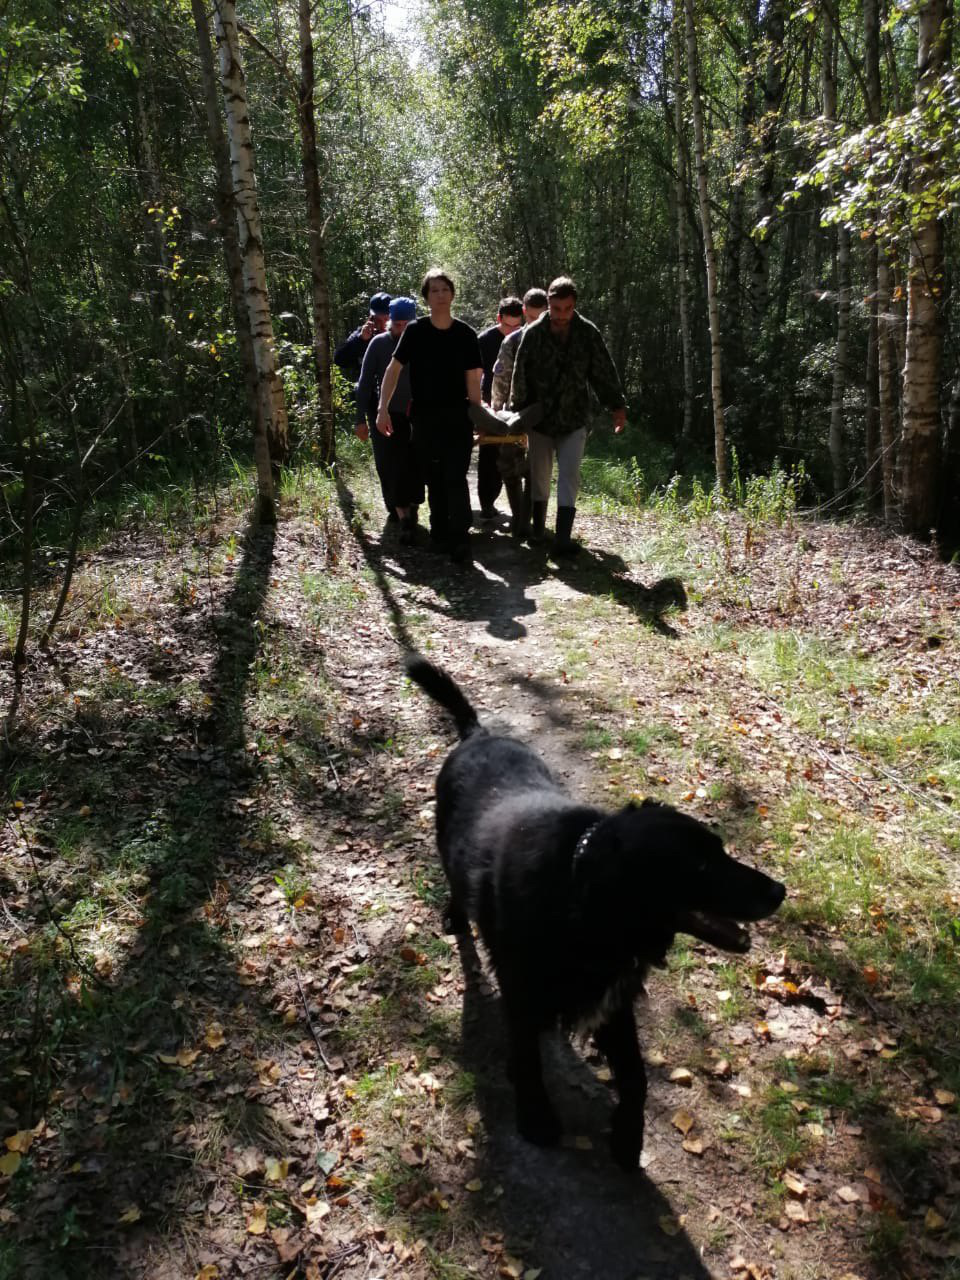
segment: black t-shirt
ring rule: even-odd
[[[467,397],[465,372],[483,367],[476,332],[464,322],[454,318],[449,329],[438,329],[428,317],[422,317],[407,326],[394,352],[394,357],[402,364],[409,365],[413,410],[464,409]]]
[[[482,398],[485,402],[490,403],[494,366],[505,335],[496,324],[481,332],[478,339],[481,353],[483,374],[482,383]]]

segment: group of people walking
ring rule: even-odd
[[[356,435],[371,440],[385,505],[391,518],[399,520],[401,543],[414,542],[425,491],[429,503],[431,544],[457,562],[468,560],[472,512],[467,478],[475,431],[480,435],[477,471],[481,519],[495,521],[497,496],[506,488],[515,539],[537,544],[544,541],[554,459],[558,471],[555,555],[574,555],[580,547],[572,538],[591,391],[612,415],[614,432],[622,432],[627,414],[620,378],[598,329],[576,311],[577,291],[572,279],[558,276],[547,288],[500,300],[495,324],[479,334],[452,314],[456,286],[444,270],[432,269],[424,277],[420,292],[429,314],[418,318],[415,298],[377,293],[370,299],[368,319],[335,350],[334,361],[356,384]]]

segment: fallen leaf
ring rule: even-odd
[[[12,1176],[19,1168],[22,1158],[19,1152],[9,1152],[0,1159],[0,1175],[5,1176]]]
[[[686,1087],[690,1087],[693,1083],[694,1076],[687,1068],[679,1067],[671,1071],[669,1078],[671,1082]]]
[[[842,1201],[849,1204],[858,1202],[861,1198],[859,1192],[854,1188],[848,1185],[844,1185],[837,1189],[836,1194]]]
[[[784,1205],[784,1211],[786,1218],[792,1222],[802,1224],[808,1223],[810,1219],[806,1206],[797,1200],[787,1200]]]
[[[265,1166],[265,1173],[266,1181],[271,1182],[279,1182],[283,1181],[287,1178],[289,1170],[289,1163],[287,1159],[267,1158]]]
[[[952,1106],[956,1101],[956,1095],[948,1090],[942,1089],[935,1089],[934,1094],[935,1102],[941,1106]]]
[[[802,1178],[788,1170],[783,1177],[783,1182],[786,1189],[790,1195],[800,1199],[805,1198],[808,1190],[807,1185]]]
[[[25,1129],[17,1132],[8,1137],[3,1141],[9,1151],[23,1154],[27,1153],[36,1135],[34,1129]]]
[[[200,1269],[196,1274],[194,1280],[219,1280],[220,1274],[219,1267],[215,1264],[207,1264]]]
[[[686,1135],[695,1123],[695,1117],[688,1111],[681,1109],[676,1112],[672,1118],[672,1125],[685,1135]]]
[[[715,1063],[711,1069],[711,1074],[716,1077],[721,1078],[728,1078],[732,1073],[731,1063],[726,1059],[722,1058]]]
[[[216,1050],[222,1047],[226,1042],[221,1024],[217,1022],[211,1022],[207,1028],[205,1038],[205,1043],[211,1050]]]
[[[694,1155],[702,1155],[705,1148],[704,1142],[699,1138],[688,1138],[683,1141],[682,1146],[683,1150]]]
[[[924,1221],[924,1226],[925,1230],[931,1233],[937,1233],[943,1230],[947,1226],[946,1219],[932,1207],[928,1207],[925,1214]]]
[[[669,1236],[675,1236],[680,1234],[686,1215],[682,1215],[678,1218],[668,1214],[658,1217],[658,1223],[661,1230]]]
[[[247,1218],[247,1229],[248,1233],[256,1235],[262,1235],[266,1231],[267,1225],[267,1207],[265,1203],[258,1202],[254,1204],[251,1214]]]
[[[135,1205],[129,1205],[118,1218],[118,1222],[123,1223],[133,1223],[138,1221],[141,1217],[141,1211],[139,1207]]]
[[[470,1192],[477,1192],[481,1190],[484,1185],[482,1179],[473,1179],[465,1184],[466,1190]]]

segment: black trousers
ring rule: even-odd
[[[405,414],[390,412],[394,435],[386,437],[377,430],[375,425],[370,428],[374,459],[385,506],[388,512],[422,503],[424,499],[424,486],[419,464],[413,445],[410,419]]]
[[[502,480],[498,465],[499,445],[482,445],[478,447],[477,468],[477,490],[479,502],[482,510],[493,506],[502,489]]]
[[[412,417],[414,450],[427,490],[430,514],[430,532],[434,540],[453,543],[466,541],[472,520],[472,515],[467,477],[473,441],[472,430],[467,418],[465,406],[446,411],[419,409],[414,404]]]

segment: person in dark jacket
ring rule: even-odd
[[[531,542],[543,540],[552,473],[554,453],[557,458],[557,510],[554,555],[574,555],[581,549],[571,538],[590,404],[590,390],[611,413],[615,434],[623,431],[626,421],[625,399],[619,377],[599,330],[576,311],[577,291],[572,279],[558,276],[548,287],[548,312],[524,329],[514,364],[510,406],[516,411],[539,402],[543,416],[536,429],[527,432],[531,480],[532,518]]]
[[[351,384],[355,384],[360,374],[363,359],[369,343],[373,337],[385,331],[387,326],[389,314],[390,295],[379,291],[370,298],[368,316],[362,325],[356,329],[335,349],[333,358],[334,362]]]
[[[417,305],[412,297],[398,297],[390,301],[388,330],[371,339],[366,349],[357,386],[358,415],[354,433],[362,440],[370,438],[384,502],[388,512],[395,512],[401,523],[400,542],[407,546],[414,542],[418,519],[418,508],[424,499],[424,485],[412,444],[409,411],[411,399],[409,373],[404,368],[388,406],[392,431],[388,436],[376,430],[377,409],[382,381],[404,330],[416,317]]]
[[[490,405],[494,368],[502,343],[508,335],[520,329],[523,324],[523,305],[519,297],[509,296],[500,300],[495,324],[481,332],[479,336],[483,372],[481,397],[484,404]],[[498,514],[494,504],[502,489],[502,481],[497,464],[499,447],[495,445],[479,445],[477,456],[477,490],[482,519],[486,521],[496,520]]]
[[[401,372],[408,366],[411,384],[413,441],[426,485],[430,510],[430,537],[436,547],[447,549],[453,561],[460,563],[470,560],[468,533],[471,522],[470,498],[467,475],[474,437],[468,416],[468,402],[480,404],[482,365],[476,331],[450,313],[455,291],[451,278],[440,269],[433,269],[425,275],[420,292],[431,313],[407,326],[382,381],[376,429],[389,436],[393,429],[389,408]]]

